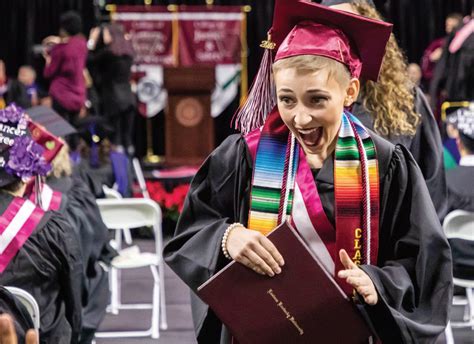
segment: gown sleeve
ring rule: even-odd
[[[366,309],[377,330],[379,336],[384,343],[433,343],[444,329],[447,323],[452,294],[452,273],[451,252],[446,238],[442,230],[421,172],[411,154],[402,145],[396,145],[385,176],[381,177],[381,205],[378,265],[362,265],[361,267],[373,281],[379,296],[379,302],[374,306],[366,305]]]
[[[221,243],[223,235],[228,226],[234,222],[247,223],[250,184],[251,176],[251,160],[244,139],[239,135],[232,135],[225,140],[205,161],[196,175],[191,184],[174,236],[164,248],[164,257],[166,262],[183,281],[195,292],[200,285],[206,281],[229,262],[224,256],[221,249]],[[195,293],[191,293],[191,301],[195,331],[199,342],[208,343],[221,342],[221,323],[205,303],[200,300]]]
[[[59,263],[60,268],[59,273],[59,279],[61,286],[61,293],[65,302],[65,315],[71,327],[71,344],[78,343],[78,340],[82,324],[82,318],[81,314],[82,308],[81,296],[82,290],[83,272],[81,251],[75,233],[69,222],[61,215],[55,212],[51,212],[51,216],[46,225],[48,228],[45,232],[48,237],[48,241],[51,251],[55,253],[55,256]]]
[[[221,249],[222,236],[229,225],[235,222],[246,223],[248,204],[247,196],[251,174],[249,170],[249,159],[244,140],[238,135],[232,135],[221,144],[207,159],[201,167],[192,182],[174,236],[165,247],[164,252],[165,260],[170,266],[194,291],[228,262],[223,255]]]
[[[447,213],[448,202],[447,201],[447,195],[446,176],[444,167],[443,148],[438,126],[427,101],[421,90],[417,87],[416,91],[415,104],[416,110],[421,116],[421,122],[418,128],[409,148],[411,153],[418,164],[425,180],[439,219],[441,222]]]

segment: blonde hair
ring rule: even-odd
[[[416,129],[421,120],[420,115],[416,113],[415,106],[414,85],[409,79],[407,69],[407,64],[393,34],[391,34],[386,50],[379,77],[378,83],[371,81],[366,81],[361,88],[361,94],[365,108],[371,113],[374,119],[374,130],[379,134],[386,137],[392,135],[404,135],[415,136]],[[383,19],[376,9],[363,0],[357,0],[352,3],[355,10],[361,15],[370,18],[381,20]]]
[[[52,175],[56,178],[60,178],[66,176],[72,176],[72,166],[71,161],[69,155],[68,145],[64,144],[61,149],[53,160],[51,164],[52,168],[50,175]]]
[[[334,77],[335,79],[342,88],[346,88],[351,80],[351,76],[349,71],[345,65],[333,59],[322,56],[314,55],[300,55],[296,56],[290,57],[276,61],[273,65],[273,72],[274,74],[283,69],[294,68],[300,71],[314,72],[326,69],[329,71],[328,78]]]

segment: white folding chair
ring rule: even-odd
[[[129,228],[118,228],[116,229],[115,230],[115,243],[116,247],[113,248],[117,249],[121,249],[122,243],[122,232],[123,230],[123,234],[126,244],[131,245],[132,243],[132,238],[131,233]],[[110,188],[105,185],[102,186],[106,198],[109,199],[121,199],[123,198],[121,194],[116,190],[112,188]]]
[[[448,343],[454,343],[452,335],[452,328],[469,327],[474,327],[474,297],[473,293],[474,285],[474,280],[462,279],[454,277],[453,280],[454,285],[465,288],[466,292],[466,297],[454,296],[453,301],[453,306],[463,305],[465,308],[463,322],[456,322],[450,321],[445,332]],[[443,223],[443,229],[448,239],[461,239],[471,241],[474,243],[474,213],[462,210],[455,210],[446,216]]]
[[[9,286],[4,287],[17,298],[25,307],[30,315],[34,325],[34,330],[38,331],[40,327],[40,312],[38,304],[34,297],[29,293],[21,288]]]
[[[98,199],[97,201],[103,221],[111,229],[127,227],[131,229],[146,226],[152,226],[154,231],[155,239],[155,253],[146,252],[123,255],[114,258],[111,263],[111,307],[112,313],[117,313],[119,309],[152,309],[151,326],[148,330],[140,331],[102,332],[96,333],[96,337],[139,337],[150,336],[153,338],[159,338],[159,329],[167,329],[166,305],[164,283],[164,267],[162,255],[162,215],[160,207],[153,201],[149,199],[127,198],[121,199]],[[120,282],[118,278],[112,277],[114,271],[125,269],[140,268],[143,267],[150,267],[154,280],[152,304],[122,304],[120,301]]]
[[[132,163],[135,174],[136,177],[141,191],[144,198],[146,198],[150,199],[150,197],[146,184],[142,169],[139,161],[136,157],[132,159]]]

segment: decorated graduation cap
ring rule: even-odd
[[[453,115],[448,116],[448,121],[454,125],[462,135],[466,136],[469,139],[474,140],[474,106],[470,107],[458,109]]]
[[[30,119],[28,122],[28,128],[31,134],[32,139],[38,144],[43,147],[43,156],[48,163],[51,163],[60,151],[65,144],[63,140],[49,132],[45,127],[38,123]]]
[[[23,110],[14,104],[10,104],[7,108],[0,110],[0,187],[8,185],[19,180],[25,182],[29,181],[32,177],[43,176],[47,174],[51,168],[43,155],[44,149],[31,138],[31,133],[28,127],[28,118]]]
[[[367,18],[354,14],[333,9],[303,0],[276,0],[272,27],[268,33],[268,39],[260,46],[266,49],[258,72],[246,102],[236,115],[235,120],[235,126],[244,134],[262,125],[266,116],[275,105],[275,100],[271,75],[271,66],[273,62],[290,57],[302,55],[314,55],[327,57],[344,64],[348,69],[352,77],[361,78],[377,81],[385,50],[386,45],[390,36],[392,25],[381,21]]]

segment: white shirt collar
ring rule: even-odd
[[[462,166],[474,166],[474,153],[473,155],[468,155],[460,158],[459,165]]]

